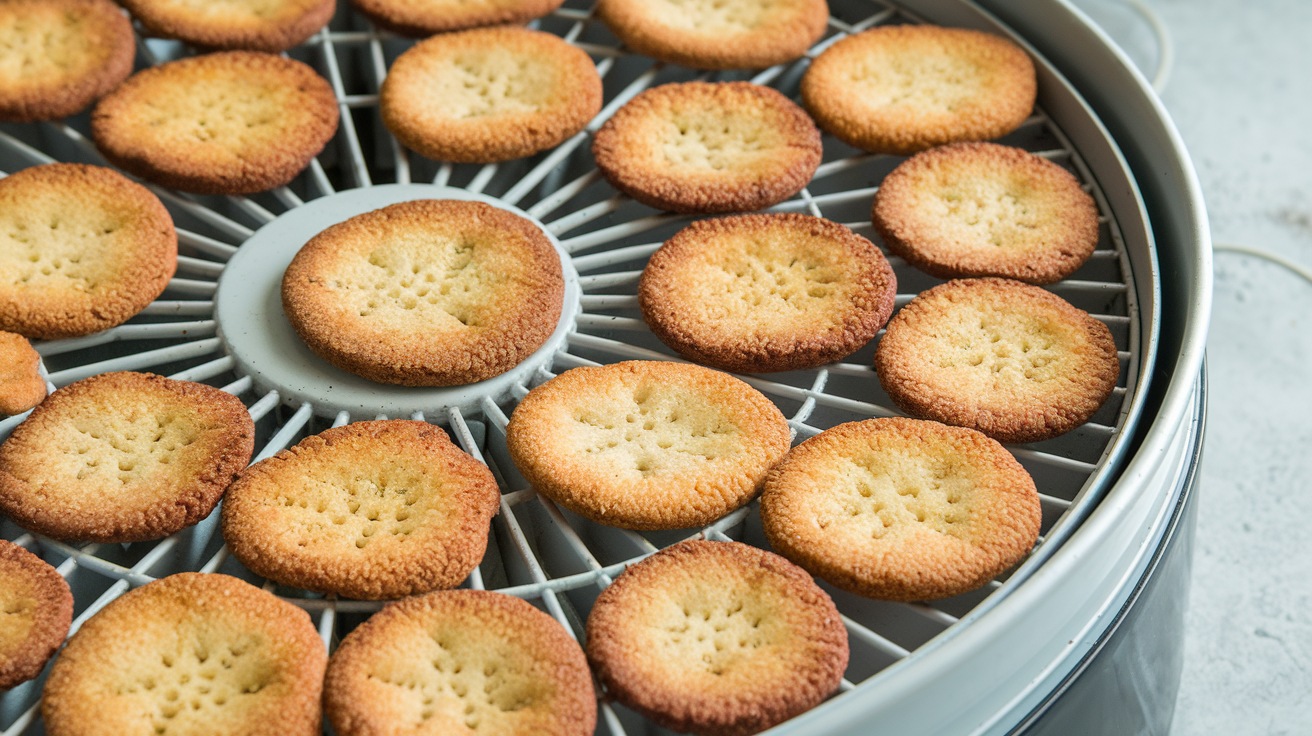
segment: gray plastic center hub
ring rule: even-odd
[[[217,285],[215,316],[219,335],[236,364],[237,375],[250,376],[258,392],[277,391],[283,403],[296,406],[309,403],[318,416],[333,417],[344,411],[356,419],[370,419],[376,416],[403,417],[419,412],[438,417],[454,406],[466,414],[481,413],[480,405],[486,397],[496,402],[508,397],[516,384],[527,385],[538,368],[548,368],[574,325],[579,309],[580,289],[577,272],[558,241],[542,224],[519,209],[480,194],[429,184],[388,184],[348,190],[312,200],[281,215],[252,235],[229,261]],[[511,370],[481,382],[449,387],[408,387],[377,383],[337,369],[309,350],[287,320],[282,308],[281,283],[286,267],[304,244],[324,229],[352,217],[393,204],[420,199],[452,199],[484,202],[528,219],[544,231],[560,257],[565,285],[562,313],[555,330],[540,348]]]

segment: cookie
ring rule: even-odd
[[[206,517],[238,472],[247,465],[253,450],[254,424],[240,399],[210,386],[148,374],[121,372],[87,378],[52,393],[0,446],[0,510],[22,527],[57,539],[102,542],[129,542],[163,538]]]
[[[961,143],[925,150],[902,163],[886,176],[877,192],[872,211],[873,224],[891,251],[916,267],[940,278],[1000,276],[1038,284],[1054,283],[1074,273],[1093,253],[1099,238],[1098,211],[1094,201],[1070,172],[1051,162],[1017,148],[988,143]]]
[[[181,59],[140,71],[98,102],[92,113],[91,128],[97,147],[110,162],[131,173],[167,187],[204,194],[252,194],[287,184],[312,161],[336,132],[339,116],[337,101],[329,83],[304,63],[272,54],[243,51],[229,51]]]
[[[459,585],[481,561],[486,548],[490,521],[499,508],[500,492],[489,468],[453,445],[441,428],[420,421],[389,420],[354,423],[325,431],[246,469],[227,491],[222,513],[223,535],[233,556],[257,574],[285,585],[358,599],[390,599]]]
[[[0,693],[39,675],[45,664],[63,642],[72,621],[73,600],[69,585],[55,569],[38,557],[19,546],[0,539]]]
[[[619,109],[599,130],[593,140],[593,154],[600,171],[611,185],[642,203],[663,210],[685,213],[720,213],[761,209],[785,200],[806,186],[822,159],[820,133],[805,112],[778,91],[746,82],[665,84],[645,91]]]
[[[524,23],[552,12],[562,4],[562,0],[352,0],[352,5],[382,28],[413,37],[421,37],[484,26]]]
[[[1021,560],[1035,544],[1041,525],[1041,507],[1035,484],[1023,467],[997,442],[976,431],[924,420],[890,418],[848,423],[829,429],[794,448],[770,473],[761,496],[761,519],[771,547],[817,576],[841,588],[866,597],[908,601],[945,598],[977,589]]]
[[[283,308],[294,329],[314,352],[341,369],[377,382],[414,386],[448,386],[477,382],[505,372],[533,353],[554,331],[562,309],[564,286],[560,257],[544,233],[528,220],[487,204],[453,200],[419,200],[397,204],[351,218],[318,234],[296,254],[283,276],[282,293]]]
[[[836,222],[801,214],[760,214],[697,221],[670,238],[650,259],[639,282],[638,295],[644,319],[660,340],[693,362],[725,370],[748,372],[793,370],[819,366],[849,355],[873,339],[893,310],[897,279],[886,259],[872,243]]]
[[[8,0],[0,3],[0,48],[5,49],[0,59],[0,121],[26,122],[64,118],[81,112],[96,99],[119,85],[132,71],[135,53],[135,42],[130,22],[113,2],[106,0]]]
[[[379,106],[383,122],[403,145],[433,160],[467,163],[492,163],[525,157],[556,145],[582,130],[600,110],[603,83],[589,55],[552,34],[515,27],[498,27],[441,35],[419,42],[396,59],[381,86]]]
[[[50,339],[85,335],[119,325],[139,313],[165,290],[177,264],[177,235],[170,215],[155,194],[108,168],[63,163],[29,167],[0,180],[0,328],[33,338]]]
[[[823,701],[838,688],[850,656],[845,628],[834,603],[803,570],[777,555],[737,542],[688,541],[676,545],[628,568],[598,597],[587,620],[587,655],[598,677],[612,696],[659,724],[677,731],[722,736],[751,735],[798,715]]]
[[[20,414],[40,403],[47,396],[47,386],[40,373],[40,356],[23,336],[13,333],[0,331],[0,417]]]
[[[877,349],[874,364],[882,385],[895,404],[910,415],[976,429],[1002,442],[1031,442],[1052,438],[1074,429],[1092,416],[1115,388],[1119,371],[1118,349],[1107,326],[1043,288],[1003,279],[985,278],[950,281],[920,294],[893,317]]]
[[[377,736],[407,733],[570,736],[591,736],[596,722],[596,704],[587,663],[581,648],[554,619],[518,598],[488,591],[456,590],[436,592],[390,604],[347,636],[330,661],[325,683],[325,709],[336,733],[358,736]]]
[[[220,0],[200,3],[193,0],[122,0],[122,4],[139,20],[146,31],[155,36],[178,39],[199,47],[211,49],[242,49],[275,53],[287,50],[301,43],[326,25],[333,15],[336,5],[335,0]]]
[[[216,574],[182,573],[152,582],[109,603],[78,630],[56,661],[45,686],[41,706],[47,732],[53,736],[204,734],[211,736],[317,736],[320,732],[320,697],[327,654],[314,626],[306,612],[234,577]]]
[[[882,26],[842,39],[825,50],[811,64],[801,82],[802,102],[823,129],[848,144],[871,152],[907,154],[945,143],[996,138],[1015,130],[1030,114],[1036,97],[1036,76],[1033,63],[1021,47],[1001,37],[973,30],[922,25]]]
[[[756,0],[697,0],[689,3],[676,0],[599,0],[596,14],[630,50],[659,60],[699,69],[729,69],[762,68],[799,58],[825,33],[829,15],[826,0],[788,0],[764,4]]]
[[[604,366],[574,368],[533,389],[515,408],[507,428],[507,448],[517,468],[537,490],[570,510],[599,523],[631,529],[678,529],[705,525],[748,503],[756,494],[767,470],[788,450],[791,436],[784,416],[764,395],[730,375],[693,365],[653,361],[629,361]]]

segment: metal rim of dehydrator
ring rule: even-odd
[[[370,160],[364,154],[365,147],[369,145],[369,139],[360,137],[361,133],[377,133],[378,128],[369,126],[367,118],[376,106],[376,99],[367,94],[348,94],[348,85],[355,81],[351,79],[352,69],[341,63],[342,59],[350,57],[350,53],[340,51],[344,47],[350,47],[363,69],[380,73],[385,64],[385,57],[394,54],[395,47],[405,43],[385,35],[381,36],[368,30],[337,30],[336,23],[333,31],[319,34],[296,53],[317,62],[316,66],[329,78],[337,92],[344,112],[343,125],[338,135],[337,143],[348,150],[342,161],[335,163],[331,160],[332,152],[327,152],[320,158],[327,161],[327,167],[317,160],[309,172],[292,186],[300,189],[299,193],[290,188],[277,191],[271,197],[262,200],[239,198],[199,199],[164,191],[159,192],[176,215],[181,212],[181,219],[191,218],[192,228],[183,235],[184,253],[190,252],[180,263],[180,272],[201,277],[195,280],[183,277],[175,279],[166,295],[149,310],[146,316],[123,327],[76,341],[66,341],[53,347],[48,342],[42,351],[58,369],[52,376],[60,385],[84,374],[99,372],[121,365],[124,359],[115,357],[107,358],[118,363],[100,363],[99,358],[119,345],[131,346],[140,341],[158,339],[161,335],[177,344],[156,348],[157,343],[147,342],[137,349],[124,351],[128,363],[141,363],[142,367],[157,366],[179,360],[190,361],[183,374],[199,380],[213,380],[224,377],[233,368],[228,358],[222,356],[212,360],[205,359],[223,350],[223,341],[218,337],[204,337],[208,330],[221,329],[221,325],[205,324],[206,320],[180,320],[167,327],[148,327],[152,320],[165,320],[167,316],[180,317],[204,316],[205,310],[197,305],[205,303],[205,297],[213,292],[213,285],[207,279],[220,277],[223,269],[222,260],[236,252],[235,246],[223,240],[243,240],[250,228],[238,223],[242,219],[255,225],[273,218],[270,210],[293,209],[318,186],[320,195],[333,188],[327,172],[332,171],[339,175],[338,183],[343,180],[363,186],[371,181],[371,175],[383,174],[387,169],[380,171],[376,160]],[[1120,241],[1105,233],[1101,249],[1111,246],[1115,262],[1126,263],[1124,274],[1126,299],[1122,305],[1125,332],[1117,336],[1123,340],[1122,347],[1128,347],[1132,344],[1140,345],[1140,349],[1128,351],[1127,364],[1132,372],[1152,364],[1152,351],[1157,343],[1151,335],[1156,324],[1155,314],[1159,298],[1155,292],[1156,279],[1151,261],[1154,251],[1149,245],[1151,241],[1141,203],[1137,199],[1135,181],[1111,138],[1101,127],[1096,117],[1053,69],[1045,63],[1041,65],[1040,115],[1028,122],[1026,128],[1032,133],[1035,126],[1043,129],[1027,140],[1025,136],[1029,134],[1022,131],[1018,143],[1042,150],[1043,146],[1035,141],[1045,134],[1059,141],[1059,148],[1047,149],[1045,155],[1058,160],[1066,161],[1090,184],[1102,184],[1098,193],[1104,216],[1112,215],[1110,224],[1115,225],[1119,216],[1123,228],[1135,231],[1128,234],[1136,241],[1128,249],[1121,247]],[[1040,565],[1048,558],[1061,554],[1068,538],[1075,532],[1081,517],[1088,516],[1097,505],[1098,497],[1105,493],[1115,480],[1122,453],[1129,449],[1130,439],[1134,434],[1132,423],[1139,418],[1141,410],[1136,406],[1129,406],[1132,402],[1137,404],[1146,400],[1146,392],[1139,390],[1147,380],[1146,369],[1142,375],[1135,376],[1127,390],[1118,393],[1124,408],[1116,414],[1116,423],[1110,428],[1094,470],[1087,473],[1087,484],[1082,487],[1083,494],[1078,496],[1075,503],[1061,504],[1062,520],[1058,524],[1050,508],[1045,508],[1045,530],[1047,537],[1031,558],[1007,579],[995,585],[997,589],[981,603],[976,597],[953,604],[959,606],[954,611],[970,621],[955,624],[955,617],[938,608],[927,606],[908,606],[906,611],[899,609],[901,615],[947,625],[945,629],[927,636],[917,635],[919,647],[905,648],[857,622],[852,616],[866,616],[869,612],[845,609],[854,643],[879,651],[893,659],[902,660],[896,667],[884,668],[882,674],[861,678],[860,686],[849,679],[844,685],[844,691],[859,689],[864,693],[859,704],[856,698],[843,695],[803,717],[807,723],[816,724],[832,717],[842,721],[839,711],[856,712],[877,710],[870,697],[880,692],[900,689],[888,685],[916,678],[906,673],[926,668],[923,663],[932,656],[940,662],[952,658],[954,649],[961,649],[957,641],[961,632],[971,629],[981,629],[1006,617],[995,609],[1015,597],[1012,590],[1025,587],[1020,584],[1042,569]],[[550,194],[538,197],[537,203],[554,202],[554,208],[573,201],[576,208],[572,216],[578,227],[584,227],[591,219],[603,217],[621,218],[626,216],[631,219],[652,216],[658,220],[662,217],[648,210],[636,209],[633,204],[619,198],[611,200],[608,196],[596,197],[599,187],[604,189],[604,184],[598,184],[595,179],[588,181],[570,176],[561,176],[553,173],[552,166],[559,163],[566,169],[580,158],[587,134],[581,134],[582,138],[575,142],[579,149],[572,154],[556,152],[537,156],[530,160],[529,166],[534,172],[521,178],[508,178],[516,174],[507,172],[511,167],[503,167],[499,173],[497,167],[435,167],[418,160],[398,157],[394,148],[391,152],[394,178],[401,178],[400,170],[422,172],[426,168],[441,183],[448,184],[463,181],[465,189],[476,191],[490,187],[495,190],[500,185],[502,193],[508,191],[531,200],[534,188],[547,190]],[[202,524],[199,528],[181,534],[157,544],[133,545],[137,550],[116,548],[104,549],[82,547],[76,548],[46,540],[40,540],[41,549],[59,565],[62,572],[86,577],[90,575],[100,579],[101,586],[91,588],[104,591],[94,596],[95,600],[89,602],[83,595],[78,601],[79,621],[84,619],[88,613],[131,586],[143,583],[152,577],[151,572],[159,572],[153,566],[181,560],[204,558],[204,564],[186,566],[226,570],[234,563],[219,556],[209,556],[209,542],[197,543],[199,537],[213,532],[212,516],[210,521]],[[0,136],[0,153],[25,158],[27,164],[42,162],[45,150],[56,158],[66,160],[94,160],[94,149],[80,131],[86,128],[77,120],[41,126],[36,140],[6,133]],[[778,400],[794,399],[800,412],[806,412],[808,403],[813,413],[816,409],[835,408],[826,404],[825,382],[831,376],[839,379],[870,380],[872,375],[866,355],[860,363],[852,358],[829,371],[822,378],[818,372],[806,378],[816,379],[795,386],[770,380],[753,379],[756,385]],[[280,405],[284,399],[277,394],[261,391],[251,406],[253,414],[269,419],[284,413],[285,418],[278,420],[274,428],[266,428],[260,456],[269,454],[294,440],[307,429],[317,430],[328,423],[320,421],[313,406],[303,405],[284,412]],[[503,514],[498,537],[503,548],[508,544],[517,548],[530,549],[535,545],[526,537],[541,525],[556,526],[563,534],[563,538],[554,541],[559,544],[572,546],[575,556],[591,556],[588,545],[578,533],[569,531],[581,525],[578,520],[570,518],[544,502],[529,522],[529,531],[515,523],[513,511]],[[619,326],[620,330],[641,329],[632,317],[601,314],[588,315],[588,309],[598,312],[632,310],[632,302],[622,294],[587,294],[587,287],[581,301],[585,313],[570,338],[587,343],[590,331],[600,332]],[[465,419],[466,412],[455,410],[444,416],[429,415],[429,419],[448,424],[462,445],[476,454],[486,446],[489,424],[494,437],[498,426],[504,425],[505,411],[496,403],[501,397],[489,397],[475,405],[482,409],[484,423]],[[578,634],[579,615],[575,609],[579,607],[570,599],[570,593],[556,594],[568,589],[568,585],[558,585],[560,579],[550,583],[539,581],[519,586],[514,592],[542,602],[548,610]],[[596,32],[593,28],[584,28],[585,9],[574,9],[580,3],[567,3],[565,9],[556,14],[544,24],[565,34],[584,34],[570,39],[579,41],[605,65],[607,59],[616,58],[615,64],[622,67],[628,60],[623,56],[591,42]],[[977,7],[958,2],[929,2],[916,4],[916,11],[931,21],[952,25],[990,27],[992,20]],[[813,195],[809,190],[780,208],[814,212],[816,208],[826,208],[832,203],[838,202],[837,209],[864,196],[868,207],[869,190],[845,184],[831,192],[820,192]],[[0,726],[5,728],[4,734],[21,732],[26,727],[23,721],[30,721],[33,714],[26,706],[36,701],[35,685],[21,687],[6,697],[6,701],[23,701],[16,709],[14,702],[6,702],[0,709]],[[632,269],[640,267],[642,259],[660,240],[653,237],[622,253],[622,257],[602,255],[594,250],[586,254],[572,257],[576,267],[581,260],[592,268],[629,264],[626,271],[631,277]],[[332,640],[339,616],[350,617],[354,610],[369,609],[375,606],[344,603],[333,605],[328,602],[315,602],[302,599],[303,604],[315,611],[327,640]],[[636,554],[608,565],[592,560],[597,568],[581,574],[592,578],[581,584],[590,587],[596,581],[615,574],[628,559],[634,559],[654,548],[652,544],[646,544],[634,535],[622,535],[633,545]],[[713,538],[723,538],[729,535],[738,536],[743,526],[750,526],[751,520],[748,512],[739,512],[702,533]],[[860,156],[847,163],[827,154],[825,166],[836,177],[844,172],[851,172],[863,165],[878,168],[881,157]],[[843,6],[839,12],[848,7],[859,6],[868,10],[854,20],[872,22],[886,22],[895,19],[893,12],[881,10],[881,5],[871,2],[854,2],[845,4],[834,2],[834,6]],[[797,65],[786,65],[782,68],[766,71],[766,79],[790,92],[795,91]],[[637,86],[627,84],[617,93],[608,85],[607,99],[609,103],[593,127],[617,106],[617,99],[637,92]],[[655,67],[655,74],[647,79],[647,83],[688,77],[689,73]],[[515,490],[507,496],[503,511],[531,501],[531,491]],[[546,579],[541,566],[534,570],[536,560],[530,562],[533,552],[519,564],[527,569],[511,575],[521,574],[532,580],[537,576]],[[1060,461],[1047,461],[1042,450],[1019,448],[1019,453],[1028,464]],[[240,393],[250,392],[256,383],[248,377],[236,377],[227,387]],[[803,436],[815,432],[807,423],[809,414],[793,412],[795,429],[800,430]],[[587,361],[576,356],[572,358],[567,354],[558,355],[552,370],[558,370]],[[612,730],[623,730],[615,711],[608,706],[603,708],[604,728],[608,723]],[[851,24],[837,19],[827,34],[827,41],[846,31],[851,30]],[[609,284],[625,282],[612,276],[611,280],[596,277],[587,283],[595,289],[607,290]],[[18,530],[6,527],[6,537],[17,538],[31,546],[36,540]],[[171,45],[153,42],[142,46],[143,52],[152,53],[157,50],[172,54]],[[899,276],[910,276],[909,282],[932,283],[911,273],[899,263]],[[591,241],[585,239],[581,248],[576,241],[574,251],[598,247],[598,237],[594,236]],[[1049,14],[1064,19],[1072,16],[1069,11],[1054,7],[1049,9]],[[623,351],[623,347],[594,342],[589,347]],[[866,233],[870,233],[868,222],[863,224],[849,216],[845,221],[858,226]],[[71,356],[87,362],[74,361],[66,367],[58,366],[61,356],[66,360]],[[663,538],[658,535],[655,541],[657,546],[669,543],[674,537]],[[1110,171],[1091,172],[1087,160],[1091,154],[1094,158],[1091,166]],[[1177,363],[1191,359],[1187,350],[1177,355]],[[328,411],[329,418],[338,423],[345,417]],[[545,370],[534,377],[534,381],[540,381],[551,373]],[[1073,149],[1066,139],[1068,135],[1080,141]],[[826,153],[831,154],[833,140],[826,137]],[[1172,395],[1169,390],[1162,403],[1169,408]],[[201,548],[189,557],[186,549],[189,545]],[[658,226],[674,226],[667,218],[654,224]],[[365,111],[360,117],[350,118],[350,110]],[[1052,115],[1060,119],[1062,128],[1058,128],[1048,115]],[[632,76],[640,81],[646,71],[641,69]],[[481,575],[470,581],[473,586],[483,583]],[[377,143],[385,149],[391,143],[388,138]],[[845,149],[840,159],[846,160],[853,152]],[[846,601],[847,606],[863,606],[860,602]],[[1146,309],[1136,312],[1136,306],[1141,303],[1147,305]],[[859,407],[863,411],[874,413],[882,410]],[[541,210],[548,213],[553,205],[542,205]],[[1128,264],[1129,259],[1139,259],[1131,269]],[[493,458],[493,463],[502,469],[507,467]],[[1108,180],[1113,180],[1115,190],[1109,191]],[[1144,443],[1148,443],[1153,438],[1151,429]],[[522,395],[523,388],[513,389],[516,395]],[[202,337],[199,341],[193,339],[198,331]],[[1051,109],[1059,99],[1059,110]],[[572,196],[566,198],[559,195],[562,191]],[[830,215],[829,209],[820,209],[823,214]],[[898,302],[903,304],[908,297],[904,295]],[[632,357],[645,356],[648,353],[637,353]],[[623,720],[628,725],[630,716],[626,715]],[[535,174],[541,174],[538,179],[530,181]],[[1133,279],[1134,275],[1140,276],[1137,284]],[[470,417],[478,418],[477,409]],[[12,427],[13,422],[8,422],[4,428]],[[1077,285],[1076,290],[1090,287]],[[1170,388],[1175,388],[1181,382],[1177,381]],[[376,77],[368,83],[376,85]],[[561,229],[562,236],[570,230]],[[868,604],[876,608],[883,604]],[[1131,462],[1129,468],[1134,469],[1135,463]],[[1044,15],[1035,11],[1035,17]],[[360,416],[365,420],[373,416]],[[660,347],[649,342],[650,347]],[[584,554],[579,554],[580,544]],[[1037,587],[1027,582],[1031,589]],[[668,351],[662,357],[669,358]],[[1125,387],[1125,375],[1121,384]],[[1050,499],[1045,506],[1053,504]],[[192,300],[186,297],[201,297]],[[859,657],[854,652],[854,661]],[[11,717],[17,719],[7,723]],[[590,195],[594,201],[587,201]],[[1187,158],[1183,165],[1187,167]],[[750,528],[747,533],[752,536]],[[160,324],[171,324],[165,321]]]

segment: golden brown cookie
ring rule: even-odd
[[[381,27],[408,36],[421,37],[484,26],[508,24],[521,24],[548,14],[560,6],[564,0],[352,0],[353,5]]]
[[[141,311],[165,290],[177,264],[177,234],[169,214],[155,194],[108,168],[76,164],[51,164],[26,168],[0,180],[0,329],[45,339],[85,335],[121,324]]]
[[[24,122],[62,118],[81,112],[97,98],[119,85],[132,71],[135,52],[135,42],[130,22],[115,4],[107,0],[6,0],[0,3],[0,91],[0,120]]]
[[[1035,544],[1040,530],[1041,508],[1035,484],[1023,467],[997,442],[976,431],[923,420],[888,418],[848,423],[829,429],[794,448],[770,473],[761,496],[761,518],[770,546],[812,573],[844,589],[868,597],[898,600],[924,600],[948,597],[976,589],[1021,560]]]
[[[599,0],[596,14],[630,50],[657,59],[699,69],[763,68],[799,58],[824,34],[829,16],[826,0],[784,0],[766,3],[754,0]]]
[[[175,38],[203,48],[216,49],[244,49],[269,52],[281,52],[299,44],[326,25],[333,15],[336,5],[335,0],[122,0],[122,4],[140,21],[148,33],[167,38]]]
[[[912,415],[979,430],[1002,442],[1034,442],[1058,436],[1087,421],[1114,390],[1119,372],[1118,349],[1106,325],[1043,288],[1005,279],[985,278],[950,281],[922,293],[892,318],[875,354],[875,367],[885,391],[902,410]]]
[[[9,332],[0,331],[0,416],[18,415],[38,405],[47,396],[47,386],[40,373],[40,356],[23,336]]]
[[[71,639],[55,663],[45,686],[41,706],[47,732],[53,736],[154,736],[161,734],[220,736],[319,736],[321,723],[320,696],[327,657],[325,647],[306,612],[234,577],[215,574],[183,573],[161,579],[124,594],[88,620]]]
[[[109,161],[133,174],[168,187],[205,194],[250,194],[285,185],[304,169],[334,135],[339,120],[338,105],[330,84],[304,63],[272,54],[243,51],[229,51],[182,59],[138,72],[98,103],[92,112],[91,127],[96,144]]]
[[[682,732],[727,736],[754,734],[816,706],[837,689],[850,658],[845,627],[833,602],[803,570],[777,555],[737,542],[688,541],[675,545],[627,569],[598,597],[587,620],[587,657],[610,694],[660,725]]]
[[[781,371],[816,367],[849,355],[874,338],[893,310],[897,279],[886,259],[872,243],[836,222],[801,214],[759,214],[696,221],[672,237],[650,259],[639,282],[638,295],[644,319],[660,340],[685,357],[704,365],[737,372]]]
[[[1068,170],[1021,149],[989,143],[958,143],[921,152],[899,165],[881,182],[872,210],[873,224],[892,252],[918,268],[940,278],[999,276],[1040,284],[1057,282],[1076,271],[1091,255],[1099,239],[1098,213],[1094,200]]]
[[[74,383],[49,395],[0,447],[0,511],[25,528],[57,539],[105,542],[128,542],[163,538],[206,517],[239,471],[249,462],[253,450],[254,424],[240,399],[210,386],[148,374],[123,372],[103,374]]]
[[[462,385],[504,373],[534,352],[553,333],[562,309],[564,286],[560,257],[540,228],[522,217],[483,203],[451,200],[419,200],[397,204],[351,218],[318,234],[297,253],[282,278],[282,302],[289,321],[310,348],[338,368],[378,382],[415,386]]]
[[[767,470],[788,450],[791,436],[784,416],[764,395],[730,375],[693,365],[654,361],[629,361],[604,366],[574,368],[532,390],[513,411],[507,431],[508,450],[516,466],[537,490],[569,509],[598,523],[632,529],[677,529],[705,525],[748,503],[756,494]]]
[[[996,138],[1014,130],[1030,115],[1036,97],[1036,76],[1032,61],[1020,47],[1001,37],[973,30],[922,25],[876,27],[836,42],[812,62],[801,83],[802,102],[824,130],[853,146],[874,152],[907,154],[945,143]]]
[[[592,148],[599,169],[611,185],[642,203],[664,210],[689,213],[719,213],[761,209],[788,198],[806,186],[822,159],[820,133],[805,112],[776,90],[746,82],[665,84],[645,91],[619,109],[597,133]]]
[[[499,27],[439,35],[416,44],[395,60],[380,89],[380,111],[383,121],[400,142],[430,159],[467,163],[490,163],[525,157],[559,144],[582,129],[601,110],[602,80],[588,54],[552,34],[515,27]]]
[[[429,733],[448,734],[591,736],[596,723],[596,705],[590,673],[582,650],[559,623],[523,600],[499,593],[470,590],[439,591],[390,604],[348,635],[331,658],[325,683],[325,709],[336,733],[364,736]]]
[[[68,584],[56,570],[40,558],[19,546],[0,539],[0,693],[37,676],[47,661],[63,642],[71,623],[73,606],[73,598]]]
[[[441,428],[420,421],[389,420],[354,423],[325,431],[246,469],[227,491],[222,512],[223,535],[233,555],[255,573],[285,585],[360,599],[390,599],[459,585],[480,562],[486,549],[490,521],[499,507],[500,493],[489,468],[453,445]]]

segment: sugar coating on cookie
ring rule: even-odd
[[[882,26],[839,40],[813,60],[800,85],[803,103],[823,129],[850,145],[874,152],[907,154],[949,142],[992,139],[1013,131],[1028,117],[1034,105],[1037,84],[1033,63],[1022,48],[999,36],[972,30],[924,25]]]
[[[838,688],[849,659],[847,633],[834,603],[806,572],[779,556],[742,543],[699,541],[682,542],[628,568],[598,597],[587,620],[587,654],[598,677],[611,695],[659,724],[681,732],[734,736],[757,733],[818,705]]]
[[[253,449],[254,423],[240,399],[210,386],[148,374],[123,372],[101,374],[64,387],[44,400],[0,447],[0,511],[25,528],[57,539],[108,542],[138,541],[163,538],[206,517],[237,474],[249,462]]]
[[[559,623],[523,600],[499,593],[463,589],[436,592],[390,604],[347,636],[331,658],[325,682],[325,709],[336,733],[366,736],[407,733],[471,733],[505,736],[517,734],[592,735],[596,722],[596,705],[590,673],[582,650]]]
[[[761,496],[761,518],[770,546],[807,570],[841,588],[868,597],[897,600],[924,600],[951,597],[980,587],[1021,560],[1035,544],[1041,525],[1041,507],[1035,484],[1023,467],[997,442],[976,431],[925,420],[890,418],[848,423],[829,429],[794,448],[770,473]]]
[[[826,0],[785,0],[767,3],[754,0],[602,0],[597,4],[596,14],[630,50],[657,59],[699,69],[725,69],[762,68],[800,58],[824,33],[829,18]]]
[[[0,77],[0,120],[23,122],[58,119],[79,113],[99,97],[117,86],[131,73],[135,54],[135,41],[130,22],[115,4],[107,0],[7,0],[0,5]]]
[[[388,420],[355,423],[327,430],[246,469],[227,491],[223,508],[223,535],[232,554],[252,571],[285,585],[361,599],[390,599],[459,585],[479,563],[486,549],[490,520],[499,507],[500,492],[488,467],[456,447],[439,427],[419,421]]]
[[[484,26],[524,23],[551,13],[562,4],[564,0],[351,0],[354,6],[381,27],[408,36],[421,37]]]
[[[654,361],[630,361],[603,366],[574,368],[532,390],[513,411],[507,431],[508,451],[519,470],[540,492],[574,512],[602,524],[633,529],[675,529],[705,525],[748,503],[756,494],[767,470],[788,450],[790,439],[787,421],[771,401],[745,383],[725,373],[693,365]]]
[[[563,306],[564,282],[559,254],[538,226],[512,213],[483,203],[452,200],[418,200],[394,205],[351,218],[318,234],[297,253],[283,276],[282,291],[283,309],[295,330],[311,349],[338,368],[378,382],[416,386],[442,386],[474,383],[506,372],[537,350],[554,331]]]
[[[380,90],[380,112],[385,125],[404,145],[430,159],[466,163],[491,163],[525,157],[554,146],[580,131],[599,112],[603,93],[600,77],[587,53],[548,33],[513,27],[499,27],[439,35],[416,44],[395,60]]]
[[[91,129],[97,146],[109,161],[129,172],[164,186],[204,194],[250,194],[285,185],[304,169],[334,135],[340,115],[332,87],[307,64],[272,54],[247,51],[228,51],[175,60],[138,72],[98,103],[92,112]]]
[[[123,0],[122,4],[138,19],[150,34],[168,38],[175,38],[203,48],[216,49],[242,49],[270,52],[284,51],[299,44],[328,23],[336,8],[335,0]]]
[[[41,706],[47,732],[64,736],[186,734],[221,736],[316,736],[321,733],[320,694],[328,654],[307,612],[239,579],[219,574],[183,573],[166,577],[124,594],[86,621],[59,655],[45,686]]]
[[[1090,419],[1115,388],[1119,371],[1118,351],[1110,330],[1102,322],[1040,287],[1006,279],[984,278],[951,281],[921,293],[891,319],[876,352],[874,364],[885,391],[902,410],[917,417],[973,428],[1003,442],[1034,442],[1062,435]]]
[[[0,539],[0,693],[35,677],[63,642],[71,623],[73,607],[73,598],[68,584],[56,570],[40,558],[19,546]]]
[[[688,213],[720,213],[761,209],[788,198],[806,186],[822,159],[820,133],[805,112],[778,91],[748,82],[690,82],[664,85],[644,91],[619,109],[597,132],[592,145],[597,165],[611,185],[642,203],[664,210]]]
[[[15,333],[0,331],[0,417],[20,414],[40,403],[47,396],[47,386],[40,373],[40,356],[23,336]]]
[[[0,328],[30,337],[48,339],[81,336],[116,326],[136,315],[164,291],[177,265],[177,235],[168,211],[153,193],[109,168],[77,164],[49,164],[20,170],[0,181]]]
[[[760,214],[697,221],[672,237],[652,256],[644,270],[637,291],[645,322],[666,345],[699,364],[739,372],[781,371],[816,367],[849,355],[874,338],[893,310],[897,282],[890,264],[872,243],[836,222],[801,214]]]
[[[1099,235],[1097,204],[1069,171],[1047,160],[1017,148],[988,143],[971,142],[933,148],[910,157],[882,180],[871,211],[874,227],[892,251],[916,267],[940,278],[998,276],[1040,284],[1053,283],[1075,272],[1093,254]]]

